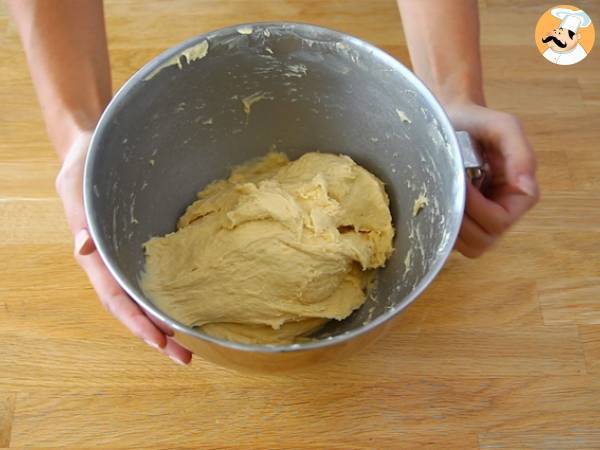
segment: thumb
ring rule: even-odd
[[[95,245],[87,228],[82,228],[76,233],[74,243],[74,253],[81,255],[89,255],[95,251]]]
[[[499,149],[504,160],[504,167],[505,181],[508,187],[516,194],[521,194],[536,198],[538,194],[538,188],[535,176],[536,164],[535,154],[525,135],[520,123],[515,117],[511,119],[499,136]]]
[[[70,228],[75,237],[74,241],[75,253],[85,255],[92,253],[96,249],[89,233],[84,209],[82,188],[83,184],[83,172],[89,137],[89,133],[83,133],[76,138],[65,159],[56,180],[56,189],[62,201],[67,221]]]
[[[501,164],[502,178],[490,198],[500,205],[508,212],[510,219],[513,223],[535,204],[540,196],[535,176],[536,162],[534,153],[525,135],[518,119],[512,117],[506,122],[500,124],[497,149],[501,156],[502,160]]]

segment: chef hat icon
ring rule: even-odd
[[[576,33],[579,28],[583,28],[588,27],[591,23],[591,19],[584,11],[580,10],[572,10],[564,8],[554,8],[551,10],[551,14],[561,20],[560,28],[566,29]]]

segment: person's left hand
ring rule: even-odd
[[[112,276],[103,262],[90,236],[84,210],[82,191],[84,164],[92,132],[88,130],[81,130],[75,133],[56,181],[56,189],[63,203],[67,221],[74,235],[74,255],[76,260],[85,271],[99,298],[104,307],[126,326],[132,333],[179,364],[188,364],[191,360],[192,356],[191,352],[180,345],[154,323],[134,301],[130,299]]]
[[[535,175],[536,161],[534,152],[526,137],[520,122],[517,118],[509,114],[497,111],[472,103],[446,104],[446,110],[455,129],[469,132],[482,146],[486,157],[490,165],[492,177],[489,185],[484,194],[467,182],[467,197],[465,214],[456,246],[457,250],[465,256],[473,258],[478,257],[491,247],[498,239],[507,230],[539,200],[539,190]]]

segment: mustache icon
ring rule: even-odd
[[[542,38],[542,42],[545,43],[552,41],[559,47],[562,48],[564,48],[568,45],[557,38],[554,36],[548,36],[544,38]]]

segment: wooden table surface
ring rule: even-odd
[[[548,64],[536,51],[532,36],[538,16],[553,3],[535,1],[487,0],[481,4],[482,44],[488,105],[520,115],[538,155],[543,201],[505,237],[496,250],[473,262],[455,254],[427,292],[399,318],[391,332],[369,350],[343,362],[282,376],[247,375],[229,371],[196,358],[190,367],[179,367],[140,342],[104,311],[71,255],[72,243],[53,184],[59,166],[49,144],[15,30],[2,3],[0,7],[0,138],[0,447],[31,447],[294,448],[600,448],[600,46],[577,66],[561,67]],[[115,88],[121,85],[137,68],[164,49],[198,33],[245,21],[285,20],[312,22],[358,35],[409,63],[398,12],[393,0],[242,0],[170,1],[116,0],[107,2],[106,11]],[[580,0],[576,4],[587,11],[600,27],[600,3]]]

